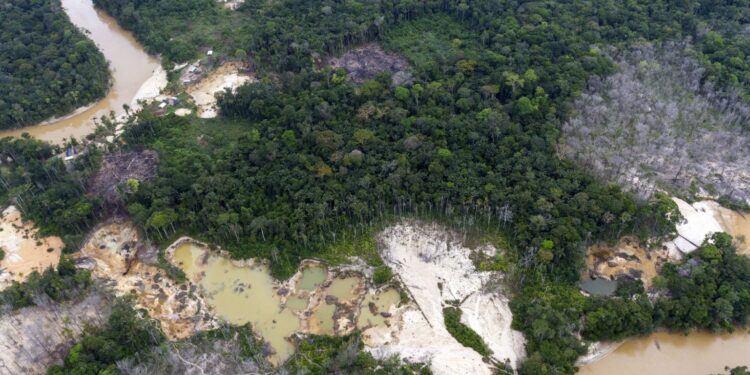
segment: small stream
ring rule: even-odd
[[[17,129],[1,131],[0,138],[10,136],[18,137],[23,133],[28,133],[37,138],[59,145],[72,136],[80,139],[94,131],[93,118],[98,118],[113,111],[118,115],[124,113],[122,104],[130,104],[141,86],[152,74],[159,65],[158,59],[147,54],[130,33],[122,29],[112,17],[95,8],[91,0],[61,0],[63,8],[73,23],[80,28],[88,31],[87,36],[95,42],[109,62],[112,74],[113,84],[106,96],[86,109],[61,118],[49,120],[40,124]]]

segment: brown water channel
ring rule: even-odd
[[[122,104],[130,104],[141,86],[159,65],[158,59],[147,54],[128,32],[122,29],[114,19],[100,10],[95,9],[91,0],[61,0],[63,7],[73,23],[80,28],[88,31],[88,37],[94,41],[109,62],[113,78],[113,84],[105,98],[84,109],[64,117],[46,121],[38,125],[0,132],[0,137],[19,136],[25,132],[39,139],[58,144],[71,137],[82,138],[94,130],[93,118],[98,118],[114,110],[117,115],[123,113]]]
[[[672,334],[661,332],[643,338],[628,340],[615,351],[599,361],[581,368],[579,374],[588,375],[621,375],[638,374],[642,375],[657,374],[704,375],[725,373],[725,366],[733,367],[742,365],[750,366],[750,333],[745,330],[739,330],[735,333],[721,335],[699,332],[693,333],[687,336],[680,334]]]

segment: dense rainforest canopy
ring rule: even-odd
[[[718,1],[526,2],[485,0],[404,2],[390,1],[247,1],[233,12],[209,0],[170,0],[148,1],[95,0],[96,4],[112,14],[153,52],[162,53],[166,64],[191,60],[207,48],[240,58],[252,57],[259,67],[259,82],[219,96],[220,118],[213,120],[154,115],[146,110],[128,121],[120,148],[157,150],[160,162],[157,178],[125,190],[117,207],[105,206],[86,192],[86,178],[99,165],[96,151],[66,169],[58,160],[48,160],[50,151],[31,140],[3,141],[0,151],[16,160],[4,174],[6,194],[49,232],[80,237],[105,212],[125,209],[153,240],[166,242],[185,233],[223,245],[237,258],[260,256],[270,259],[276,276],[288,276],[302,258],[320,254],[339,241],[366,233],[371,226],[405,215],[443,220],[459,228],[497,231],[507,239],[515,326],[527,335],[529,360],[520,368],[523,374],[565,374],[575,372],[574,360],[586,350],[580,339],[609,340],[648,332],[657,327],[727,329],[747,321],[749,301],[747,296],[748,262],[737,256],[727,237],[717,236],[682,264],[667,267],[657,285],[662,297],[651,303],[639,284],[625,284],[613,298],[585,298],[576,288],[586,244],[633,234],[656,243],[672,234],[679,215],[673,202],[663,193],[642,200],[612,184],[597,179],[579,165],[559,157],[558,146],[561,125],[571,114],[572,100],[583,91],[591,75],[607,76],[617,69],[606,51],[642,41],[690,40],[693,57],[707,69],[703,78],[748,98],[747,38],[741,30],[749,5]],[[388,73],[355,86],[343,71],[324,67],[325,58],[372,40],[404,55],[412,65],[413,83],[395,87]]]
[[[18,127],[35,123],[53,116],[63,115],[103,97],[109,88],[110,76],[107,62],[94,43],[72,24],[62,8],[59,0],[10,0],[0,3],[0,92],[0,129]]]

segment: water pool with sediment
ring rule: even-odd
[[[379,313],[387,312],[399,303],[399,293],[390,287],[379,291],[367,289],[364,277],[354,274],[338,275],[318,262],[305,262],[290,280],[283,282],[274,280],[266,263],[252,260],[246,261],[233,261],[218,253],[209,251],[205,246],[189,241],[183,241],[174,247],[169,259],[184,272],[189,281],[200,286],[206,302],[218,318],[237,325],[251,323],[255,331],[268,343],[271,354],[268,359],[275,364],[281,363],[294,353],[295,347],[293,337],[298,333],[329,335],[346,334],[356,327],[362,329],[386,324],[386,318]],[[376,306],[369,306],[373,300]]]

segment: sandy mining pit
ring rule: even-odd
[[[166,335],[171,339],[179,339],[189,337],[197,331],[216,327],[217,321],[206,310],[205,303],[196,291],[194,286],[188,283],[178,284],[162,269],[150,264],[145,260],[146,246],[140,238],[138,231],[132,223],[125,221],[102,225],[95,230],[81,250],[74,255],[79,263],[91,265],[92,277],[101,280],[107,281],[118,295],[132,294],[135,298],[136,307],[146,309],[151,317],[159,321]]]
[[[216,94],[227,89],[234,91],[239,87],[247,83],[256,81],[254,77],[243,72],[242,65],[236,62],[227,62],[211,72],[197,83],[190,85],[187,89],[187,93],[191,95],[198,110],[197,115],[201,118],[213,118],[217,116],[218,110],[216,107]]]
[[[502,274],[495,272],[477,272],[470,258],[472,250],[464,246],[459,237],[446,228],[438,225],[408,222],[386,228],[379,236],[381,255],[386,263],[391,267],[414,301],[395,311],[395,324],[365,330],[363,334],[367,349],[377,357],[385,358],[395,354],[410,362],[431,363],[431,370],[436,374],[455,374],[460,373],[491,374],[494,366],[484,361],[481,355],[457,342],[446,329],[442,311],[449,301],[458,301],[462,313],[462,321],[480,335],[492,351],[491,360],[498,363],[506,363],[515,368],[525,354],[525,341],[521,333],[511,329],[512,316],[507,299],[501,288]],[[489,245],[479,250],[492,253],[498,251]]]
[[[738,253],[750,255],[750,243],[747,242],[750,235],[750,215],[722,207],[718,202],[709,200],[699,201],[691,204],[677,198],[673,198],[684,218],[683,222],[677,225],[678,238],[666,245],[672,250],[678,250],[683,253],[688,253],[700,246],[705,238],[714,232],[725,232],[733,236]]]
[[[252,323],[255,330],[267,342],[266,353],[273,364],[280,364],[294,352],[296,338],[305,334],[346,335],[357,329],[362,330],[366,349],[382,359],[397,355],[409,362],[431,363],[432,370],[437,374],[471,373],[490,374],[493,368],[492,362],[516,365],[524,355],[524,340],[522,334],[510,328],[512,316],[507,299],[500,288],[502,275],[495,272],[477,272],[470,257],[472,250],[462,246],[458,237],[453,235],[444,227],[411,223],[406,223],[386,229],[380,236],[383,259],[398,273],[397,281],[414,301],[402,305],[400,292],[392,286],[373,288],[368,281],[369,269],[362,264],[330,268],[315,260],[303,261],[294,276],[282,282],[272,278],[266,262],[258,260],[233,260],[222,250],[210,250],[208,245],[186,237],[175,242],[166,251],[167,259],[185,272],[191,284],[197,285],[211,312],[219,319],[235,324]],[[442,311],[449,301],[460,300],[462,321],[483,337],[493,353],[488,364],[479,354],[457,342],[445,328]],[[486,247],[479,250],[495,254],[495,248]]]
[[[22,282],[28,275],[34,271],[42,272],[49,267],[56,267],[59,261],[62,249],[64,245],[60,237],[45,237],[41,238],[37,235],[38,231],[32,222],[23,222],[20,211],[14,206],[9,206],[3,212],[0,221],[0,247],[5,253],[5,257],[0,263],[0,290],[10,285],[13,281]]]
[[[270,274],[267,262],[255,259],[233,260],[222,250],[210,250],[207,244],[185,237],[172,244],[166,251],[167,259],[185,272],[191,285],[198,285],[198,291],[206,300],[209,310],[219,319],[234,324],[252,323],[254,329],[267,343],[265,353],[272,364],[278,365],[294,353],[296,340],[299,335],[309,334],[328,335],[346,335],[352,333],[355,329],[388,325],[392,316],[389,312],[398,305],[399,299],[390,298],[398,293],[391,288],[375,289],[368,287],[365,275],[369,274],[365,266],[353,267],[329,268],[315,260],[304,260],[295,275],[284,281],[275,280]]]
[[[603,244],[596,244],[588,248],[586,258],[586,273],[584,277],[611,280],[641,280],[646,288],[650,288],[652,279],[656,276],[660,266],[671,259],[666,246],[650,249],[644,246],[636,237],[625,236],[614,246]]]

